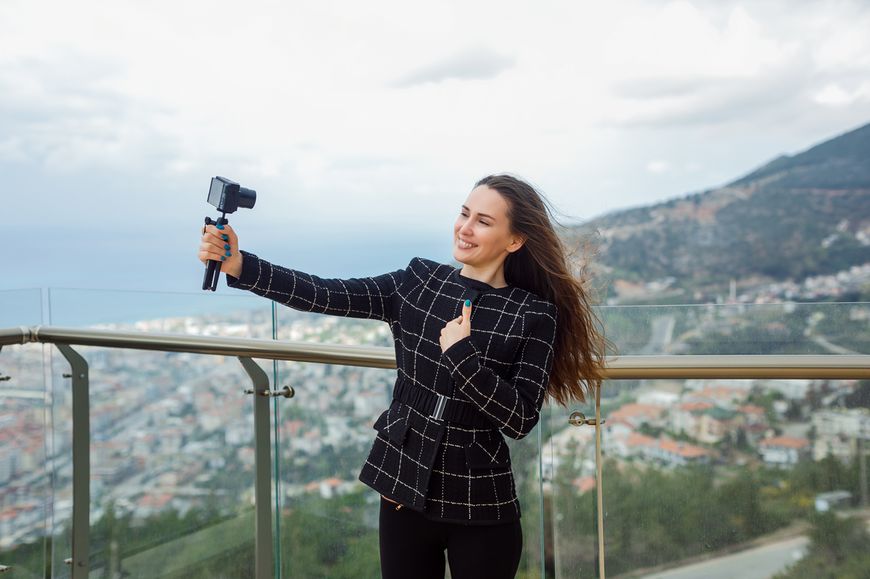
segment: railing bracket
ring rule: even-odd
[[[258,392],[260,396],[271,397],[275,397],[282,396],[289,399],[295,397],[295,391],[290,385],[286,385],[280,390],[263,390]],[[243,394],[254,394],[255,390],[252,388],[248,388],[243,390]]]
[[[576,411],[570,415],[569,419],[569,423],[574,426],[578,426],[587,425],[594,426],[598,424],[596,418],[586,418],[582,412]],[[602,426],[606,421],[602,418],[601,422]]]

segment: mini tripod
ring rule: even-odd
[[[253,208],[256,201],[256,191],[241,186],[237,183],[223,177],[217,176],[211,179],[207,201],[221,212],[221,216],[215,221],[209,217],[205,217],[205,225],[224,225],[229,224],[225,214],[235,212],[237,208]],[[203,290],[215,291],[217,286],[222,262],[215,260],[208,260],[202,286]]]

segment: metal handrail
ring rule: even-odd
[[[0,329],[0,346],[36,342],[194,353],[382,368],[396,368],[395,351],[388,347],[354,346],[284,341],[265,339],[196,336],[181,334],[154,333],[41,326],[21,327]],[[742,379],[870,379],[870,355],[833,355],[651,355],[607,356],[603,374],[607,380],[719,378]]]

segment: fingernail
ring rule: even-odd
[[[221,236],[224,241],[228,241],[228,235],[224,234],[221,235],[223,236]]]
[[[222,230],[224,229],[224,226],[222,224],[218,224],[217,227],[217,229]]]
[[[231,248],[232,247],[228,244],[225,244],[224,247],[224,249],[228,249],[227,250]]]
[[[471,305],[471,301],[470,299],[466,299],[465,302],[465,306],[468,307]]]
[[[226,251],[226,257],[227,257],[231,256],[231,252],[230,251]]]
[[[225,256],[221,256],[221,261],[223,261],[227,258]]]

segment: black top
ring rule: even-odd
[[[382,494],[433,519],[474,524],[508,522],[521,518],[513,477],[509,450],[503,435],[520,440],[537,425],[553,365],[557,310],[554,304],[530,292],[510,285],[500,289],[465,276],[452,266],[419,257],[413,257],[406,268],[369,278],[329,279],[274,265],[244,250],[241,277],[226,276],[227,286],[251,291],[294,309],[357,318],[377,319],[389,324],[393,333],[397,366],[396,390],[436,399],[436,393],[456,406],[469,406],[476,416],[475,427],[437,418],[395,398],[375,422],[376,438],[358,479]],[[441,328],[461,314],[464,299],[472,299],[471,335],[460,340],[442,353],[439,341]]]

